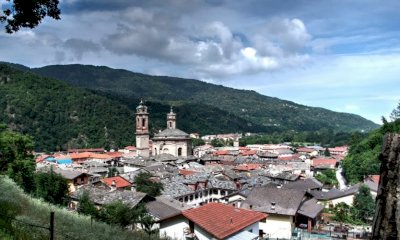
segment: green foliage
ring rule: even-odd
[[[48,16],[53,18],[59,20],[60,10],[58,7],[59,1],[57,0],[26,1],[24,0],[12,0],[10,6],[11,7],[3,9],[3,14],[0,13],[0,21],[1,23],[5,22],[6,23],[5,29],[7,33],[13,33],[18,31],[21,27],[25,27],[34,28],[42,21],[45,16]]]
[[[365,185],[361,185],[359,189],[359,192],[355,195],[353,203],[353,206],[355,210],[355,217],[356,219],[365,223],[370,223],[374,215],[375,207],[375,203],[373,198],[370,192],[370,189]]]
[[[249,144],[268,144],[273,143],[275,144],[285,142],[290,142],[295,145],[304,145],[304,143],[319,144],[325,146],[330,146],[330,147],[346,145],[351,143],[353,136],[361,139],[367,135],[357,132],[353,133],[343,132],[338,132],[336,133],[331,130],[325,128],[320,130],[311,132],[301,132],[293,131],[275,132],[270,134],[260,135],[253,135],[240,138],[240,145],[245,146]]]
[[[119,173],[116,167],[112,167],[108,169],[107,177],[113,177],[118,175]]]
[[[85,191],[79,196],[78,213],[94,217],[97,217],[98,215],[98,211],[94,203],[90,198],[89,193],[86,191]]]
[[[216,138],[211,141],[211,145],[214,147],[221,147],[225,146],[225,142],[221,139],[218,139]]]
[[[160,76],[152,76],[104,67],[77,65],[57,65],[34,69],[32,70],[44,76],[63,80],[71,84],[125,99],[128,104],[136,104],[141,97],[153,102],[161,102],[176,105],[196,104],[202,108],[189,109],[191,114],[195,114],[203,117],[196,120],[201,121],[205,119],[204,123],[212,119],[218,124],[229,121],[229,118],[238,117],[244,120],[243,128],[251,128],[259,124],[264,127],[265,131],[250,131],[254,132],[270,132],[285,130],[308,131],[315,131],[324,128],[334,129],[338,131],[347,131],[364,130],[368,131],[377,127],[374,123],[354,114],[339,113],[320,108],[309,107],[271,97],[264,96],[253,91],[235,89],[189,79]],[[225,117],[219,119],[214,117],[210,109],[216,109],[226,112]],[[183,128],[183,119],[180,123]],[[163,117],[168,110],[168,105]]]
[[[0,217],[0,237],[3,230],[8,236],[12,236],[12,239],[19,239],[40,240],[48,239],[49,231],[45,229],[30,227],[25,223],[27,223],[45,227],[49,227],[49,218],[51,210],[55,212],[55,239],[60,240],[71,240],[90,239],[107,240],[111,239],[116,240],[127,240],[136,239],[141,240],[160,239],[156,234],[150,235],[141,231],[127,231],[118,226],[113,226],[97,221],[91,221],[90,217],[71,212],[63,208],[58,207],[30,197],[24,193],[15,183],[8,178],[4,177],[0,177],[0,211],[1,215],[9,214],[8,224],[12,223],[11,229],[7,229],[2,220],[5,217]],[[8,212],[4,211],[4,206],[8,206],[7,209],[12,209]],[[24,222],[16,222],[10,219],[13,219]]]
[[[133,144],[134,124],[135,114],[129,108],[109,99],[69,85],[58,80],[54,80],[41,77],[26,71],[17,70],[6,65],[0,63],[0,121],[5,123],[14,130],[35,137],[35,151],[44,151],[65,150],[69,148],[102,147],[121,147]]]
[[[98,219],[106,223],[111,224],[120,225],[118,226],[125,227],[134,223],[138,222],[138,215],[135,210],[135,209],[125,204],[120,201],[117,201],[110,204],[103,206],[100,210],[98,214]]]
[[[394,109],[393,110],[390,115],[390,119],[393,121],[397,121],[395,120],[400,119],[400,100],[396,108]]]
[[[20,134],[9,130],[3,126],[0,129],[0,174],[6,174],[12,178],[20,186],[27,192],[32,192],[34,189],[34,180],[33,176],[35,169],[35,163],[33,157],[31,153],[33,148],[33,142],[31,138],[25,135]]]
[[[334,169],[327,169],[318,173],[315,177],[316,179],[325,185],[331,186],[331,187],[339,185],[338,184],[338,182],[336,178],[336,173]]]
[[[192,143],[193,147],[200,146],[205,144],[205,141],[199,138],[192,138]]]
[[[156,182],[151,179],[152,175],[151,174],[146,172],[142,172],[135,176],[134,181],[136,185],[136,189],[141,192],[146,193],[151,196],[155,197],[160,195],[162,190],[163,190],[163,186],[161,182]]]
[[[59,174],[55,173],[51,168],[50,172],[40,172],[35,174],[35,184],[36,188],[35,195],[36,197],[41,198],[48,202],[52,204],[61,205],[65,205],[67,200],[68,192],[68,183],[66,179]]]
[[[324,156],[326,157],[330,157],[331,155],[331,154],[328,148],[326,148],[324,152]]]
[[[343,202],[339,202],[341,203],[336,204],[334,208],[333,207],[333,212],[334,216],[333,219],[339,222],[348,223],[346,222],[351,222],[352,218],[350,217],[352,216],[351,211],[351,207],[345,203]]]
[[[389,132],[400,132],[400,120],[397,120],[393,122],[386,122],[381,128],[374,131],[369,134],[368,137],[360,141],[356,135],[351,143],[348,156],[344,160],[342,164],[346,178],[351,183],[356,183],[362,180],[365,176],[370,175],[379,174],[380,164],[378,158],[382,148],[383,140],[384,135]]]

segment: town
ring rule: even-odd
[[[36,172],[54,171],[69,181],[69,198],[68,209],[78,211],[82,194],[86,193],[98,208],[116,201],[120,201],[132,207],[143,204],[154,222],[150,228],[158,232],[159,236],[174,239],[304,239],[367,238],[371,232],[371,226],[367,225],[358,226],[345,224],[335,220],[335,208],[341,204],[352,206],[355,197],[363,187],[367,187],[374,198],[377,194],[379,175],[365,176],[364,181],[353,185],[347,185],[341,171],[341,162],[348,153],[348,146],[326,148],[318,145],[294,146],[290,143],[239,145],[242,134],[221,134],[200,136],[196,133],[187,133],[178,128],[177,116],[172,107],[166,115],[166,129],[150,136],[151,113],[142,100],[136,109],[136,127],[125,131],[132,131],[132,138],[136,137],[136,145],[122,148],[106,150],[102,148],[80,149],[69,149],[63,152],[45,153],[36,153]],[[158,183],[162,186],[161,192],[156,196],[138,191],[135,179],[142,174],[148,174],[150,181]],[[224,142],[231,142],[233,146],[215,146],[215,141]],[[204,145],[193,146],[192,139],[201,139]],[[138,229],[142,226],[131,226]]]

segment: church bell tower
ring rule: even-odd
[[[167,129],[175,129],[176,127],[176,115],[173,111],[172,105],[170,111],[167,115]]]
[[[139,106],[136,109],[136,143],[137,155],[140,156],[145,157],[149,157],[149,135],[148,122],[148,118],[147,105],[146,107],[141,99]]]

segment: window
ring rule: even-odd
[[[169,127],[172,128],[172,122],[169,122]]]
[[[146,123],[146,119],[144,117],[142,120],[142,127],[145,127]]]
[[[178,148],[178,156],[182,156],[182,148]]]
[[[157,155],[157,148],[154,148],[154,155]]]

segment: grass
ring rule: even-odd
[[[49,204],[39,199],[33,198],[26,194],[8,177],[0,176],[0,239],[19,239],[23,240],[28,239],[49,239],[49,230],[50,212],[55,212],[55,239],[60,240],[64,239],[68,240],[93,239],[106,240],[111,239],[115,240],[138,239],[159,239],[158,236],[150,236],[143,232],[139,231],[128,231],[117,226],[113,226],[103,223],[95,221],[91,221],[90,217],[78,214],[57,206]]]

